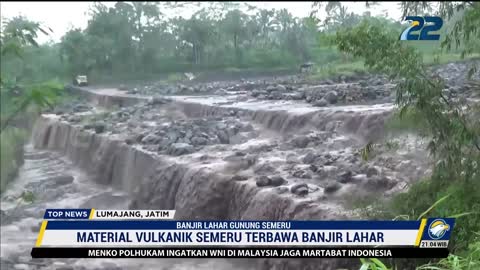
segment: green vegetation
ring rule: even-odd
[[[18,200],[19,203],[24,202],[30,204],[34,202],[35,200],[35,194],[31,191],[23,191],[21,195]]]
[[[123,82],[138,80],[163,80],[168,82],[177,81],[182,72],[192,72],[200,76],[205,70],[226,72],[288,70],[298,70],[298,64],[308,61],[316,63],[311,79],[320,79],[335,75],[347,75],[366,70],[362,61],[338,50],[335,43],[335,33],[356,25],[365,20],[373,24],[384,25],[389,31],[401,33],[405,26],[390,19],[372,16],[369,12],[359,15],[348,11],[338,1],[327,4],[327,16],[321,21],[313,17],[298,18],[286,10],[262,9],[243,3],[221,2],[208,3],[138,2],[117,2],[111,8],[99,2],[91,6],[87,27],[83,29],[76,28],[66,32],[59,42],[34,46],[27,43],[22,50],[23,59],[13,56],[2,58],[2,67],[13,80],[28,78],[31,82],[40,82],[47,78],[70,82],[73,76],[86,73],[92,83]],[[435,58],[441,51],[440,42],[410,42],[415,47],[424,54],[426,63],[434,63]],[[37,25],[23,16],[4,20],[4,25]],[[456,48],[440,56],[440,62],[459,59],[460,50]],[[166,16],[184,10],[195,10],[190,18]],[[49,34],[48,29],[40,28],[39,32]]]
[[[200,72],[207,69],[212,70],[235,68],[239,69],[256,68],[266,69],[295,66],[314,57],[312,51],[316,46],[317,33],[315,20],[307,18],[295,18],[286,10],[279,11],[259,9],[240,3],[202,3],[200,7],[195,3],[174,4],[166,2],[159,3],[143,2],[119,2],[110,8],[98,2],[92,6],[89,22],[86,29],[73,29],[66,33],[60,43],[60,55],[64,62],[70,75],[84,73],[90,76],[93,80],[110,76],[116,78],[132,75],[163,74],[182,72]],[[170,18],[165,15],[176,9],[191,9],[197,11],[189,18],[178,17]]]
[[[346,27],[354,26],[363,20],[376,24],[384,25],[393,31],[400,32],[404,27],[398,22],[385,18],[371,16],[369,12],[360,15],[349,12],[337,2],[329,7],[326,18],[322,21],[311,17],[300,18],[294,16],[286,10],[273,10],[261,9],[242,3],[221,2],[211,3],[186,3],[118,2],[112,7],[108,7],[101,3],[95,3],[91,8],[86,29],[72,29],[65,34],[59,43],[25,48],[25,55],[32,64],[16,59],[3,61],[10,71],[20,77],[28,77],[34,80],[45,78],[58,78],[69,82],[74,75],[85,74],[89,76],[91,83],[99,82],[160,79],[171,81],[168,74],[176,74],[186,72],[202,73],[206,70],[226,71],[298,70],[298,65],[307,61],[316,63],[316,71],[311,77],[315,79],[327,77],[335,74],[349,74],[365,70],[361,61],[337,50],[335,41],[335,33]],[[166,16],[176,10],[188,10],[197,11],[189,18]],[[433,55],[434,50],[422,43],[416,45],[429,55]],[[26,18],[16,17],[6,22],[29,22]]]
[[[419,49],[398,39],[398,33],[384,26],[365,21],[356,27],[337,32],[337,43],[339,49],[356,57],[363,58],[366,66],[372,71],[386,74],[392,79],[403,79],[396,87],[396,103],[400,108],[398,113],[391,122],[391,128],[408,128],[419,131],[422,135],[430,140],[428,149],[436,162],[431,177],[412,186],[408,192],[399,195],[387,204],[377,204],[375,213],[377,217],[389,218],[427,216],[457,217],[454,236],[451,243],[454,254],[446,259],[418,267],[420,269],[477,269],[480,264],[479,248],[480,244],[479,234],[480,230],[480,190],[478,168],[480,161],[480,124],[478,116],[480,112],[478,107],[463,109],[460,104],[455,104],[444,97],[442,93],[444,86],[442,79],[430,77],[425,71],[425,62]],[[470,46],[480,41],[480,31],[476,31],[480,23],[480,4],[472,2],[461,2],[442,5],[440,11],[447,18],[455,18],[455,10],[462,10],[463,17],[456,18],[454,29],[462,31],[449,33],[443,42],[441,48],[451,49],[453,43],[462,56],[479,52],[480,47]],[[389,269],[374,260],[364,260],[362,269]],[[412,8],[418,8],[425,2],[403,2],[407,12]],[[364,147],[365,156],[373,150],[373,142]],[[395,268],[400,265],[391,265]]]
[[[0,134],[0,194],[4,191],[6,186],[16,175],[17,170],[20,165],[22,165],[18,163],[22,162],[21,151],[19,151],[23,146],[25,139],[26,135],[24,131],[20,129],[14,128],[10,128]]]
[[[4,191],[7,184],[15,177],[23,156],[23,145],[26,139],[29,121],[33,114],[46,107],[52,107],[61,95],[63,86],[56,81],[48,81],[42,80],[50,71],[51,65],[37,66],[38,62],[31,62],[31,60],[48,63],[51,56],[47,53],[49,50],[36,44],[37,32],[47,33],[39,24],[20,18],[15,18],[2,25],[2,30],[0,40],[1,60],[0,95],[0,139],[1,167],[0,192]]]

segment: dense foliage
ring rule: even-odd
[[[91,17],[85,30],[73,29],[66,33],[60,44],[61,56],[68,65],[71,73],[85,73],[102,72],[107,74],[146,73],[155,73],[181,71],[204,68],[249,67],[283,67],[309,60],[313,57],[313,51],[316,44],[317,32],[315,20],[305,18],[295,18],[286,10],[257,10],[250,7],[243,7],[239,4],[225,3],[205,3],[189,18],[176,16],[172,17],[173,9],[166,3],[132,2],[119,2],[109,8],[101,4],[93,5],[91,12]],[[195,3],[185,3],[185,8],[195,9]]]
[[[414,115],[417,122],[422,123],[421,133],[430,140],[428,149],[436,161],[431,178],[414,185],[407,193],[399,195],[384,209],[391,218],[406,215],[411,218],[425,215],[432,216],[446,216],[457,217],[456,231],[453,240],[453,251],[462,256],[453,255],[435,265],[427,264],[418,269],[477,269],[480,265],[479,249],[480,217],[480,190],[478,168],[480,161],[480,110],[478,105],[467,106],[463,103],[459,104],[445,96],[442,91],[445,87],[442,78],[430,76],[427,72],[421,56],[416,50],[404,42],[398,40],[398,33],[393,32],[380,25],[363,22],[357,27],[338,32],[336,41],[340,50],[364,59],[366,65],[374,71],[384,73],[399,82],[396,87],[396,103],[399,107],[399,116]],[[464,55],[479,51],[480,47],[471,46],[480,42],[480,32],[478,28],[480,20],[480,5],[477,1],[440,4],[436,12],[453,21],[451,30],[443,41],[442,46],[447,51],[457,47]],[[427,2],[403,2],[405,13],[415,11],[417,15],[422,9],[431,8],[435,11]],[[468,76],[477,71],[474,67]],[[373,262],[363,264],[373,267]],[[424,214],[425,208],[430,210]]]
[[[386,18],[371,16],[368,11],[361,15],[349,11],[337,2],[329,4],[327,15],[320,20],[316,17],[299,18],[294,16],[286,9],[260,9],[244,3],[226,2],[199,3],[189,2],[180,3],[164,2],[119,2],[112,4],[93,3],[89,13],[86,29],[74,28],[69,30],[58,43],[45,44],[38,46],[27,46],[24,51],[26,61],[5,58],[1,67],[17,77],[28,78],[34,82],[46,77],[57,77],[70,81],[75,74],[87,74],[93,82],[103,79],[144,79],[168,73],[192,71],[254,69],[298,69],[298,64],[308,61],[316,62],[319,69],[330,69],[329,66],[350,63],[354,59],[336,49],[333,41],[335,32],[356,25],[363,20],[367,20],[374,24],[380,24],[399,32],[403,27],[400,23]],[[433,54],[439,44],[417,44],[426,54]],[[31,23],[26,18],[16,17],[10,22]],[[190,11],[190,15],[185,15],[185,11]]]
[[[52,55],[37,53],[43,51],[36,41],[38,31],[48,33],[39,24],[20,17],[18,17],[3,23],[0,40],[1,62],[2,67],[0,77],[0,173],[0,193],[4,190],[8,182],[13,179],[22,160],[22,150],[31,116],[41,109],[53,105],[60,96],[62,85],[55,81],[45,81],[46,72],[37,72],[42,69],[25,60],[30,55],[31,51],[39,50],[32,54],[36,57],[48,57]],[[49,59],[44,59],[46,63]],[[33,82],[43,80],[42,82]]]

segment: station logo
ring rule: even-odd
[[[443,26],[443,22],[442,18],[434,16],[427,16],[423,17],[419,16],[407,16],[403,21],[408,21],[412,24],[408,28],[404,30],[400,36],[399,40],[440,40],[440,34],[429,34],[429,32],[439,31]],[[417,32],[417,31],[421,31],[416,34],[412,32]]]
[[[442,219],[436,219],[431,222],[428,228],[428,233],[431,239],[435,240],[439,240],[440,239],[446,234],[446,232],[450,230],[450,226]]]

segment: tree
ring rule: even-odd
[[[246,28],[248,18],[246,14],[237,9],[228,12],[223,20],[224,31],[228,32],[232,37],[232,41],[236,57],[238,62],[240,59],[240,52],[239,45],[247,36],[247,26]]]
[[[35,106],[38,108],[51,107],[56,100],[62,88],[57,82],[49,82],[30,84],[26,85],[22,84],[26,78],[17,74],[6,71],[2,68],[2,75],[0,81],[1,110],[0,127],[1,134],[11,123],[14,118],[31,106]],[[48,34],[37,22],[30,21],[23,17],[16,17],[3,24],[2,34],[0,38],[0,48],[2,59],[2,63],[10,58],[19,58],[24,61],[23,57],[24,49],[31,46],[38,47],[36,40],[38,31]]]
[[[265,48],[267,45],[271,43],[270,33],[274,31],[275,30],[274,25],[274,15],[276,13],[272,10],[267,10],[261,9],[263,10],[258,11],[255,18],[251,20],[254,21],[258,22],[260,38],[260,40],[264,40],[261,44],[262,48]]]
[[[366,21],[356,27],[336,34],[336,41],[339,49],[364,59],[365,65],[374,71],[386,74],[397,83],[395,89],[399,116],[414,115],[416,122],[421,123],[422,133],[429,141],[428,150],[435,161],[431,177],[393,200],[393,209],[400,209],[402,214],[428,210],[427,214],[462,217],[455,222],[460,229],[452,240],[454,252],[464,252],[475,239],[473,232],[479,231],[480,188],[479,183],[478,164],[480,164],[480,107],[476,104],[466,104],[444,95],[445,84],[442,78],[429,74],[419,53],[412,47],[398,39],[398,33],[392,31],[380,24],[372,24]],[[453,25],[458,32],[450,32],[443,43],[446,50],[450,50],[453,44],[460,45],[479,40],[480,4],[470,2],[464,2],[455,4],[440,4],[438,9],[433,9],[434,14],[445,14],[444,19],[451,19],[455,12],[449,13],[453,9],[463,10],[464,14]],[[429,4],[424,2],[413,2],[413,4],[404,3],[405,13],[412,7],[415,13],[421,8],[427,8]],[[439,202],[444,200],[449,197],[448,203],[439,206]],[[472,258],[475,251],[468,250]],[[422,194],[422,200],[418,199],[418,194]],[[465,48],[465,54],[471,53]],[[476,71],[472,69],[469,75]],[[476,243],[477,248],[479,243],[477,238]],[[455,257],[456,262],[461,259]],[[478,255],[476,259],[478,265]]]
[[[84,35],[80,28],[69,30],[62,38],[61,43],[60,56],[63,61],[66,61],[69,65],[70,74],[73,76],[79,74],[88,74],[93,67],[93,63],[90,59],[90,52],[93,48],[88,45],[90,45],[87,39],[88,37]],[[98,45],[98,42],[93,43]]]

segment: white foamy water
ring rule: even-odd
[[[291,113],[297,113],[299,114],[320,111],[326,111],[365,112],[363,111],[376,112],[389,111],[393,109],[395,104],[389,103],[370,105],[347,105],[323,107],[315,107],[303,101],[277,100],[262,100],[252,99],[245,101],[236,101],[236,96],[231,95],[229,96],[169,96],[171,99],[180,101],[196,103],[207,105],[231,108],[236,108],[250,110],[261,110],[284,111]]]

